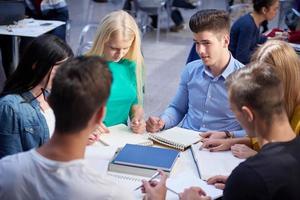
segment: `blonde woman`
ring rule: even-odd
[[[110,126],[123,123],[126,124],[129,116],[131,122],[130,127],[134,133],[143,133],[145,130],[145,122],[143,118],[144,116],[142,105],[143,99],[143,58],[141,52],[141,41],[138,27],[134,19],[125,11],[116,11],[105,16],[99,26],[92,48],[88,53],[88,55],[99,55],[103,57],[108,61],[109,67],[113,75],[113,82],[109,99],[108,98],[106,116],[103,124],[99,128],[99,132],[108,132],[107,126]]]
[[[252,61],[261,61],[274,66],[279,78],[282,82],[284,87],[284,93],[285,107],[289,120],[294,131],[296,135],[300,135],[300,68],[300,64],[299,57],[291,46],[287,43],[283,41],[275,40],[270,40],[256,50],[252,57]],[[249,138],[233,138],[231,139],[212,139],[205,143],[205,147],[211,146],[219,151],[231,149],[233,154],[238,157],[243,158],[247,158],[256,154],[258,152],[254,151],[260,149],[254,137],[250,142]],[[253,150],[247,146],[251,146],[256,150]]]

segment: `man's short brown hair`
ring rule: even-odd
[[[195,33],[206,31],[212,31],[217,33],[220,32],[224,32],[229,34],[230,30],[230,20],[228,12],[222,10],[212,9],[208,9],[204,10],[201,10],[197,12],[190,18],[189,25],[192,32]]]
[[[112,76],[110,71],[107,66],[106,61],[99,57],[95,56],[89,57],[79,57],[71,59],[57,70],[53,83],[52,90],[48,100],[54,112],[56,120],[55,130],[61,134],[66,134],[78,132],[84,129],[93,115],[103,106],[104,106],[110,93],[110,89],[112,80]]]

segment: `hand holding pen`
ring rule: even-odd
[[[167,187],[166,186],[166,182],[167,176],[163,171],[159,170],[158,171],[158,172],[153,175],[148,181],[144,180],[142,181],[143,183],[141,187],[136,188],[136,190],[140,188],[142,188],[143,193],[145,193],[145,197],[150,200],[153,199],[161,200],[165,199],[166,195],[166,191],[169,190],[169,191],[174,193],[179,196],[179,194],[173,190]],[[153,180],[159,176],[161,177],[159,182]]]

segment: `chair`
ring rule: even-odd
[[[78,48],[76,52],[76,54],[77,56],[82,55],[88,51],[89,50],[90,50],[93,44],[93,40],[98,27],[98,24],[88,24],[86,25],[85,25],[80,34],[79,39],[79,43]]]
[[[140,27],[143,34],[146,32],[147,27],[149,24],[149,15],[157,15],[157,24],[156,41],[159,41],[161,25],[161,22],[163,11],[166,11],[168,16],[167,23],[168,28],[169,26],[169,18],[171,11],[172,0],[151,0],[153,1],[147,0],[133,0],[133,7],[136,13],[138,19],[138,23]]]

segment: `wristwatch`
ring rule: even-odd
[[[226,138],[233,138],[233,134],[231,133],[227,130],[224,131],[226,135]]]

